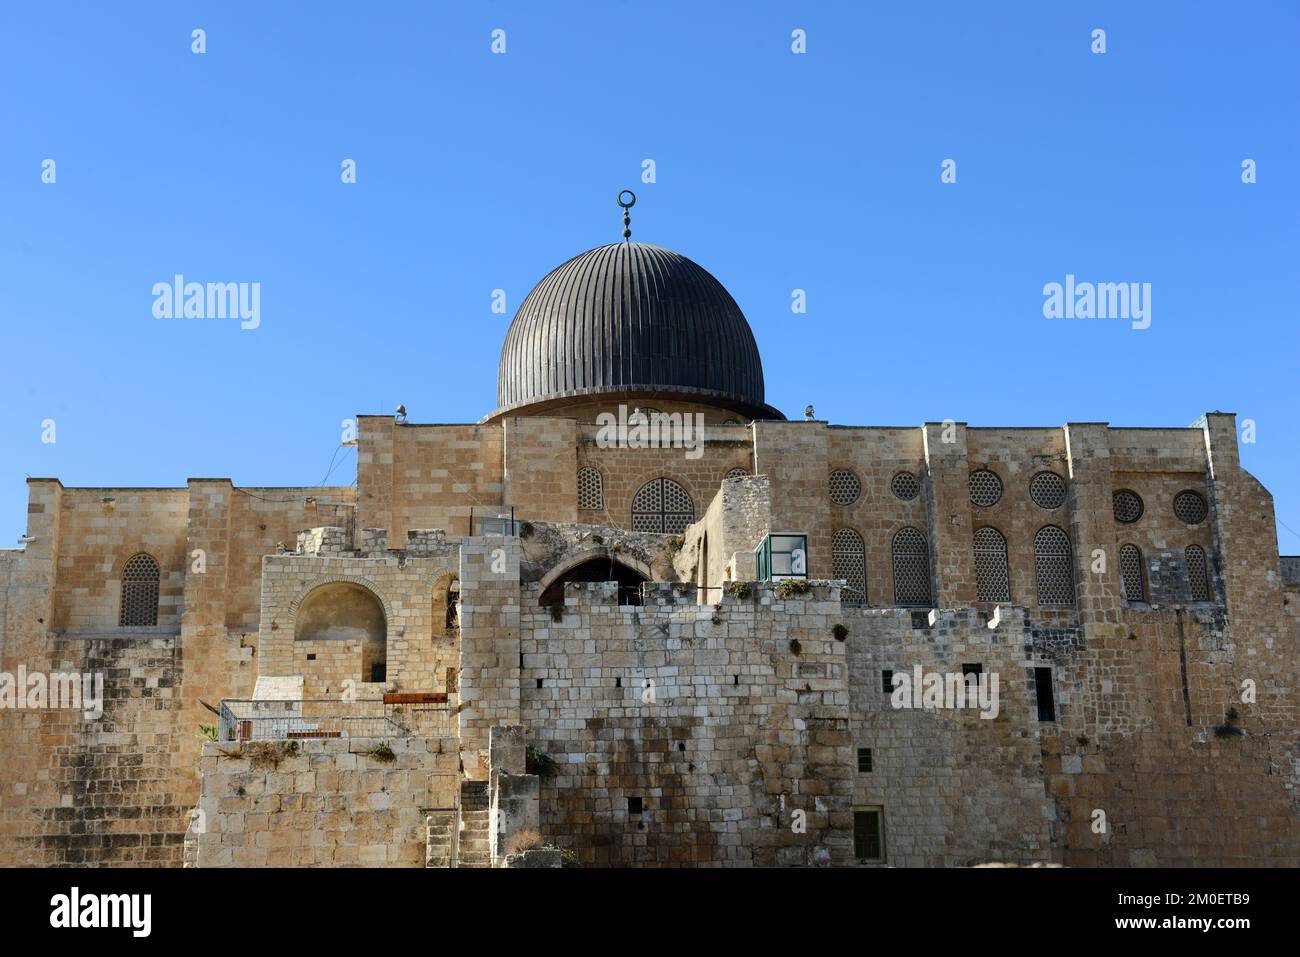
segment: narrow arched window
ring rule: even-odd
[[[1073,604],[1074,598],[1072,551],[1068,537],[1063,530],[1055,526],[1045,526],[1036,534],[1034,545],[1038,601],[1040,605],[1056,605]]]
[[[604,508],[603,495],[603,485],[601,473],[597,469],[590,467],[583,467],[578,472],[577,480],[578,492],[578,508],[585,510],[599,510]]]
[[[140,553],[129,559],[124,567],[122,575],[119,625],[125,627],[151,627],[157,625],[158,615],[160,571],[157,561],[150,554]]]
[[[693,500],[683,486],[670,478],[656,478],[645,484],[634,496],[631,513],[632,530],[670,534],[681,534],[694,520]]]
[[[1211,601],[1211,591],[1208,566],[1204,549],[1197,545],[1190,545],[1185,550],[1185,556],[1190,597],[1194,601]]]
[[[833,578],[845,580],[846,585],[842,595],[842,602],[850,604],[864,604],[867,599],[865,571],[865,550],[863,540],[856,530],[849,528],[840,528],[834,532],[832,540]]]
[[[931,587],[929,571],[928,550],[925,539],[917,529],[906,526],[895,535],[892,545],[895,603],[899,605],[927,606],[931,604]]]
[[[1123,544],[1119,550],[1120,575],[1123,597],[1126,601],[1135,602],[1142,602],[1146,600],[1142,557],[1139,548],[1132,544]]]
[[[1007,545],[1005,538],[996,528],[985,526],[976,530],[974,536],[974,551],[977,586],[977,600],[984,602],[1010,601]]]

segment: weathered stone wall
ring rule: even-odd
[[[314,740],[236,745],[206,743],[202,755],[202,793],[187,837],[189,864],[200,867],[424,867],[426,851],[426,809],[452,805],[457,779],[458,754],[455,739],[397,737]],[[391,759],[375,751],[382,745],[392,750]]]
[[[390,416],[362,416],[358,418],[357,515],[358,527],[387,528],[392,544],[404,539],[408,529],[442,528],[454,539],[469,533],[470,512],[480,517],[501,510],[504,485],[504,432],[501,424],[467,425],[421,425],[398,423]]]
[[[1032,669],[1027,671],[1023,617],[1015,616],[992,631],[972,608],[941,613],[934,625],[904,609],[844,609],[840,617],[849,629],[846,656],[850,675],[853,748],[871,748],[871,771],[859,771],[855,756],[851,767],[854,809],[881,808],[883,813],[884,864],[899,866],[963,866],[995,860],[1026,862],[1052,860],[1051,823],[1056,810],[1045,789]],[[999,675],[997,716],[985,719],[978,708],[933,710],[893,707],[882,672],[912,676],[917,665],[925,672],[961,674],[966,664],[980,665],[986,675]]]
[[[457,723],[465,773],[473,780],[487,780],[490,771],[489,748],[492,727],[520,725],[520,539],[503,536],[482,536],[463,539],[460,553],[461,607],[460,712]]]
[[[459,666],[455,636],[445,629],[446,589],[459,564],[458,546],[444,543],[436,553],[423,557],[388,551],[365,557],[356,554],[268,555],[263,562],[262,620],[259,638],[259,675],[305,675],[307,696],[339,694],[346,679],[361,685],[370,682],[370,674],[362,674],[363,651],[359,641],[296,640],[294,621],[299,604],[315,589],[334,582],[351,582],[371,592],[383,607],[387,632],[386,683],[398,692],[446,691],[447,669]],[[435,624],[435,593],[441,589],[441,615]]]
[[[541,782],[542,833],[547,839],[576,850],[584,863],[603,865],[724,865],[847,864],[850,860],[849,702],[844,645],[830,636],[838,590],[822,584],[805,596],[779,600],[769,585],[757,585],[749,599],[726,596],[722,613],[696,604],[694,586],[657,585],[646,607],[619,607],[610,584],[567,584],[564,616],[559,622],[525,596],[521,618],[523,668],[519,673],[519,716],[533,743],[558,761],[558,774]],[[795,810],[807,813],[806,833],[791,828]],[[630,798],[642,801],[639,815],[629,805]]]
[[[81,709],[0,710],[4,758],[0,824],[0,864],[35,866],[179,866],[182,840],[195,772],[184,760],[180,737],[180,687],[184,670],[175,636],[127,635],[110,639],[55,639],[48,645],[46,658],[7,659],[5,669],[14,672],[20,663],[30,670],[103,675],[103,715],[89,719]]]
[[[503,445],[505,464],[504,499],[515,511],[517,517],[524,520],[571,523],[577,521],[577,424],[575,420],[563,418],[510,418],[501,420],[504,437]]]
[[[759,475],[724,480],[702,518],[686,530],[681,548],[674,558],[676,576],[695,583],[697,591],[700,604],[718,603],[727,582],[734,580],[746,581],[754,578],[753,552],[772,528],[769,478]],[[733,569],[732,564],[739,554],[739,570]]]

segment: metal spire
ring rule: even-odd
[[[636,195],[630,190],[624,189],[618,195],[616,201],[619,206],[623,208],[623,224],[624,228],[622,234],[624,241],[628,241],[631,235],[630,224],[630,209],[636,204]],[[628,200],[624,201],[624,196],[631,197]]]

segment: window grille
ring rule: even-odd
[[[1001,498],[1003,487],[1000,479],[996,474],[988,470],[980,470],[971,471],[968,481],[970,499],[973,504],[980,507],[990,507],[996,504]]]
[[[160,570],[157,561],[150,555],[141,552],[127,561],[122,574],[119,626],[156,627],[158,616]]]

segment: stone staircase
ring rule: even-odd
[[[461,786],[461,828],[459,838],[458,866],[465,868],[488,868],[492,866],[489,841],[490,810],[489,806],[488,781],[462,781]]]
[[[452,810],[435,811],[426,815],[426,867],[443,868],[454,866],[465,868],[491,868],[489,835],[490,817],[488,783],[484,781],[462,781],[460,787],[460,825],[459,840],[453,844],[453,830],[456,825],[456,812]],[[453,862],[453,847],[458,851],[457,859]]]
[[[451,866],[452,844],[452,834],[455,823],[455,811],[437,811],[426,816],[426,867],[447,868]]]

